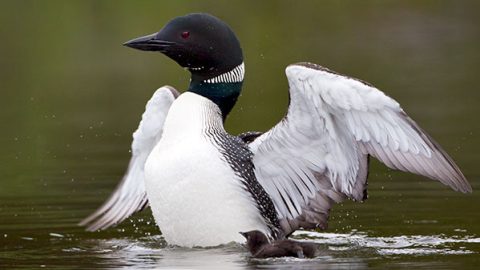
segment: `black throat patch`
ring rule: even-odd
[[[192,81],[188,90],[189,91],[200,95],[210,100],[216,104],[220,109],[224,121],[228,114],[232,109],[236,102],[240,93],[242,86],[242,82],[228,83],[216,83],[196,82]]]

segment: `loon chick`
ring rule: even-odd
[[[159,88],[148,103],[139,126],[133,135],[132,156],[125,176],[111,196],[98,210],[80,223],[92,231],[107,228],[121,222],[148,204],[165,239],[170,244],[182,246],[213,246],[233,241],[243,242],[239,231],[258,230],[270,239],[284,239],[297,229],[326,229],[330,209],[333,205],[347,199],[362,201],[366,199],[369,156],[373,156],[391,168],[418,174],[439,181],[457,191],[471,192],[471,187],[458,167],[443,149],[405,113],[398,103],[370,84],[337,73],[315,64],[307,63],[292,64],[286,68],[290,97],[289,107],[285,118],[266,133],[250,132],[236,136],[225,132],[224,122],[239,96],[244,78],[245,66],[239,41],[229,26],[218,18],[207,14],[196,13],[175,18],[166,24],[159,32],[129,41],[124,45],[136,49],[163,53],[191,73],[190,87],[182,94],[170,86]]]
[[[267,236],[261,232],[256,230],[254,231],[244,232],[240,232],[247,240],[246,245],[250,252],[254,258],[284,257],[311,258],[315,257],[317,246],[313,243],[295,241],[286,239],[269,242]]]

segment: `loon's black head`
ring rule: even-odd
[[[127,41],[124,45],[133,48],[145,51],[157,51],[166,55],[191,72],[192,76],[189,90],[210,99],[220,107],[224,119],[234,105],[241,90],[244,75],[243,56],[239,41],[228,25],[212,15],[201,13],[195,13],[175,18],[169,22],[157,33]]]
[[[208,79],[229,71],[242,64],[243,60],[242,50],[239,41],[228,25],[219,19],[211,15],[203,13],[195,13],[175,18],[169,22],[157,33],[128,41],[123,45],[133,48],[146,51],[159,51],[174,60],[181,66],[188,69],[193,75],[202,76]]]

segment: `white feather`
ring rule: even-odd
[[[197,94],[186,92],[179,97],[173,104],[165,122],[163,137],[155,147],[148,159],[145,167],[147,192],[152,212],[166,240],[170,244],[189,247],[196,246],[214,246],[227,243],[232,241],[243,242],[244,238],[238,233],[242,231],[259,230],[269,234],[269,230],[249,192],[245,191],[242,181],[235,173],[223,157],[213,139],[207,136],[207,129],[214,128],[224,133],[221,115],[218,107],[211,101]]]
[[[281,219],[293,220],[303,214],[314,201],[322,201],[314,192],[319,192],[335,201],[340,201],[339,193],[358,200],[362,199],[366,176],[365,170],[360,174],[360,164],[367,154],[373,155],[390,167],[423,175],[440,181],[456,190],[468,193],[472,189],[463,175],[447,154],[405,114],[398,103],[379,90],[361,81],[337,74],[314,64],[302,63],[287,67],[286,72],[290,88],[290,105],[286,117],[277,125],[251,143],[250,148],[253,153],[257,179],[272,198]],[[327,176],[333,188],[323,187],[311,182],[313,174]],[[324,207],[330,207],[330,203],[325,203]],[[313,186],[314,193],[310,192]]]
[[[133,134],[132,151],[132,156],[127,171],[122,180],[110,197],[100,208],[91,215],[82,221],[80,225],[88,225],[87,230],[93,231],[107,228],[122,221],[141,209],[147,204],[147,200],[144,182],[144,166],[147,158],[151,151],[162,135],[162,128],[167,114],[170,107],[178,93],[173,87],[165,86],[157,90],[147,104],[138,128]]]

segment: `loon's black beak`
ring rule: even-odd
[[[248,234],[245,232],[239,232],[241,235],[248,239]]]
[[[155,51],[164,52],[175,43],[170,41],[161,40],[157,39],[157,33],[133,39],[124,43],[123,45],[128,47],[145,51]]]

